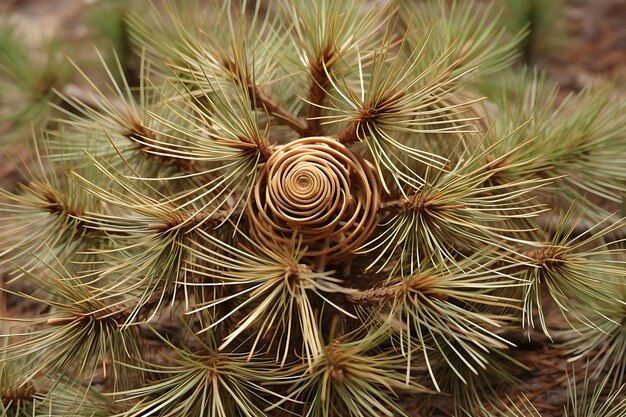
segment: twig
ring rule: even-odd
[[[334,46],[329,42],[321,52],[317,60],[311,61],[309,68],[311,79],[311,84],[309,90],[309,107],[307,128],[305,132],[306,136],[322,136],[324,133],[321,123],[322,107],[325,101],[328,89],[330,85],[330,80],[328,79],[327,70],[335,61],[337,57],[337,52]]]
[[[307,129],[307,123],[303,120],[299,118],[279,103],[271,98],[261,90],[260,86],[255,83],[251,76],[244,71],[232,58],[226,58],[223,62],[224,67],[231,73],[233,81],[243,87],[245,85],[252,105],[258,108],[264,108],[270,114],[276,117],[299,134],[304,136]]]
[[[270,114],[276,117],[282,121],[288,126],[301,135],[305,137],[308,126],[306,122],[296,116],[280,104],[262,92],[260,88],[256,85],[248,85],[252,90],[257,107],[262,107]]]
[[[337,135],[337,140],[344,145],[349,146],[359,141],[358,134],[357,135],[359,123],[353,121],[343,128]]]

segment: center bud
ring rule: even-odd
[[[311,137],[297,140],[283,146],[271,155],[260,173],[247,209],[251,220],[252,231],[260,237],[288,245],[295,237],[307,249],[305,256],[312,258],[323,257],[327,260],[336,260],[349,257],[353,251],[366,242],[376,226],[380,195],[378,181],[373,169],[366,161],[336,140],[326,137]]]

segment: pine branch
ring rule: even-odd
[[[247,70],[243,70],[233,59],[230,58],[225,60],[224,66],[231,74],[234,82],[247,89],[252,106],[264,109],[268,113],[276,117],[302,136],[306,136],[308,127],[306,122],[297,117],[279,103],[272,99],[262,91],[261,87],[257,85]],[[263,160],[269,159],[269,155],[266,151],[263,155]],[[264,147],[269,150],[269,144],[266,143]]]
[[[50,313],[32,318],[21,318],[20,321],[35,327],[35,331],[26,331],[22,333],[4,334],[3,338],[20,336],[16,341],[3,347],[0,351],[5,357],[4,361],[9,363],[29,357],[37,357],[36,365],[21,375],[27,380],[34,378],[38,375],[65,375],[91,385],[99,368],[105,377],[110,378],[113,387],[133,385],[136,376],[119,367],[118,361],[125,357],[135,360],[141,357],[137,329],[120,330],[117,320],[123,317],[123,312],[112,302],[108,305],[98,298],[96,289],[85,284],[79,278],[69,275],[68,270],[57,271],[50,269],[49,274],[43,277],[24,271],[26,277],[38,287],[49,295],[51,299],[46,299],[24,294],[14,294],[38,303],[51,309]],[[43,351],[45,356],[38,355]]]
[[[309,68],[311,83],[309,90],[309,108],[306,129],[303,136],[324,136],[324,131],[321,122],[322,111],[327,95],[327,91],[331,84],[327,74],[332,68],[338,58],[338,54],[333,44],[327,43],[316,58],[309,63]]]
[[[500,86],[494,75],[513,63],[522,32],[509,38],[489,8],[473,2],[397,1],[375,8],[367,0],[283,0],[279,2],[210,0],[201,3],[169,3],[129,20],[129,32],[141,58],[138,87],[123,76],[128,64],[118,58],[102,68],[107,87],[84,76],[88,89],[63,89],[58,125],[35,143],[33,163],[20,170],[24,180],[16,192],[0,191],[0,264],[21,286],[2,288],[8,317],[16,310],[12,302],[35,307],[36,313],[1,319],[25,325],[18,334],[6,332],[0,354],[0,415],[180,416],[256,417],[289,414],[311,417],[373,417],[411,414],[405,394],[419,394],[423,409],[449,402],[454,415],[538,414],[529,401],[501,404],[496,398],[507,389],[521,390],[511,369],[522,366],[507,355],[521,335],[536,343],[535,324],[545,340],[555,335],[568,359],[589,358],[590,376],[608,375],[599,389],[609,391],[610,406],[600,405],[600,390],[567,406],[575,415],[623,413],[625,334],[623,220],[606,212],[605,202],[620,203],[625,191],[624,108],[606,92],[584,92],[557,102],[558,90],[534,72],[505,73]],[[6,47],[0,31],[0,69],[24,69],[23,84],[34,92],[33,115],[58,78],[38,75],[25,55]],[[549,327],[547,302],[556,305],[568,326],[557,332]],[[543,221],[548,208],[566,210],[553,227]],[[568,207],[593,200],[597,205],[580,212]],[[12,91],[1,79],[0,92]]]
[[[542,292],[547,291],[571,326],[576,327],[580,325],[596,328],[604,322],[595,316],[605,308],[622,308],[626,305],[614,287],[613,280],[618,279],[626,274],[618,257],[623,253],[623,249],[610,249],[602,239],[613,231],[625,227],[623,218],[615,223],[610,222],[602,228],[600,224],[593,230],[587,231],[580,235],[574,235],[570,223],[576,223],[585,215],[573,208],[559,216],[559,226],[553,233],[553,237],[542,242],[538,248],[519,255],[526,256],[523,261],[526,265],[521,271],[520,277],[530,282],[524,297],[524,323],[529,327],[535,327],[533,312],[537,311],[539,318],[539,325],[546,336],[551,337],[546,323]]]

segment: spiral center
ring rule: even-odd
[[[306,174],[308,173],[304,173],[299,176],[299,177],[297,181],[297,186],[299,191],[306,191],[310,187],[312,182],[310,176]]]
[[[376,217],[379,198],[377,179],[369,165],[345,146],[330,138],[316,137],[297,140],[286,145],[268,159],[255,187],[254,196],[249,205],[249,214],[254,219],[253,228],[266,237],[292,243],[295,235],[307,248],[307,255],[313,257],[324,255],[331,258],[345,256],[371,234],[376,224]]]

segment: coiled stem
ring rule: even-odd
[[[377,224],[377,214],[380,203],[379,185],[373,167],[342,144],[331,138],[323,137],[310,137],[294,141],[282,147],[269,158],[260,174],[248,207],[253,230],[261,239],[266,238],[287,244],[293,239],[299,239],[308,249],[305,256],[313,258],[324,257],[327,261],[341,259],[351,255],[352,251],[365,243]]]

